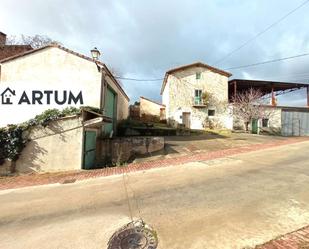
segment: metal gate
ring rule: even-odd
[[[88,130],[90,131],[85,131],[84,136],[84,154],[83,165],[83,169],[90,169],[94,168],[95,164],[96,154],[96,133],[97,132],[93,131]]]
[[[298,111],[286,109],[282,109],[281,121],[282,135],[285,136],[309,136],[309,109],[307,110]]]

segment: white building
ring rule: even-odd
[[[43,112],[44,110],[53,108],[62,109],[69,106],[90,106],[104,110],[104,114],[112,118],[115,123],[107,129],[112,130],[118,120],[127,118],[128,112],[129,99],[125,92],[104,63],[73,51],[56,44],[52,44],[41,48],[28,51],[0,60],[0,94],[9,89],[11,90],[11,104],[7,104],[8,99],[3,96],[1,100],[5,98],[6,102],[0,101],[0,127],[10,124],[16,124],[26,121]]]

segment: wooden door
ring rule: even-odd
[[[190,112],[183,112],[182,117],[182,122],[185,126],[185,128],[190,128]]]
[[[112,123],[106,123],[105,126],[105,134],[108,135],[114,130],[114,127],[116,119],[116,95],[113,90],[108,87],[107,88],[105,100],[105,115],[111,118],[112,119]]]
[[[258,119],[252,119],[252,124],[251,122],[252,128],[253,129],[251,129],[253,134],[258,134]]]
[[[84,136],[84,153],[83,168],[86,169],[91,169],[95,168],[96,150],[96,132],[94,131],[85,131]]]

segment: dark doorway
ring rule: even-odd
[[[191,113],[189,112],[183,112],[182,115],[182,121],[186,128],[190,128],[190,119]]]

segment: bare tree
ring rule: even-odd
[[[123,86],[123,84],[121,80],[120,78],[119,80],[119,76],[121,78],[123,75],[119,69],[111,66],[110,65],[109,69],[111,73],[119,84],[122,86]]]
[[[263,94],[260,90],[252,89],[252,88],[247,91],[237,94],[232,98],[233,104],[233,115],[244,122],[246,131],[248,131],[248,129],[250,122],[254,119],[269,118],[271,115],[271,111],[265,105],[265,99],[263,99]]]
[[[48,45],[52,43],[56,43],[60,44],[60,43],[53,40],[47,36],[38,35],[30,36],[24,35],[20,35],[22,36],[8,36],[6,43],[8,45],[29,45],[33,48],[39,48]]]

